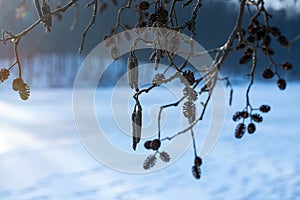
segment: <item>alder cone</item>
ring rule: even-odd
[[[263,117],[259,114],[255,113],[257,114],[253,114],[252,113],[251,118],[254,122],[261,123],[263,121]]]
[[[166,152],[164,151],[160,153],[160,159],[164,162],[169,162],[170,160],[170,155]]]
[[[195,79],[194,74],[192,71],[188,70],[186,71],[184,71],[183,76],[188,82],[191,86],[192,85],[195,83]]]
[[[5,69],[1,69],[0,72],[0,82],[4,82],[7,78],[8,80],[8,78],[10,74],[9,70]]]
[[[245,132],[245,128],[246,130],[245,125],[244,123],[239,123],[236,128],[235,132],[235,136],[237,139],[241,139],[243,136]]]
[[[114,47],[112,48],[110,54],[111,52],[111,56],[113,60],[118,60],[120,56],[120,52],[118,48],[116,47]]]
[[[241,50],[245,48],[246,46],[245,42],[240,42],[240,43],[236,45],[236,50]]]
[[[156,74],[152,81],[152,84],[156,86],[160,86],[164,81],[165,79],[165,75],[160,73]]]
[[[256,128],[255,124],[254,123],[250,123],[247,128],[247,130],[249,134],[253,134],[255,132]]]
[[[150,4],[148,2],[144,1],[142,2],[140,2],[137,6],[138,10],[143,11],[148,10],[150,6]]]
[[[249,117],[249,113],[246,111],[242,111],[241,113],[240,111],[240,116],[245,119]]]
[[[125,32],[124,34],[124,38],[129,41],[131,40],[131,34],[129,32]]]
[[[233,116],[233,118],[232,116],[233,121],[237,121],[241,119],[241,113],[240,112],[236,112]]]
[[[283,79],[279,79],[277,82],[278,88],[281,90],[285,90],[286,88],[286,81]]]
[[[274,73],[270,68],[266,68],[263,72],[263,74],[262,74],[265,79],[269,79],[273,78],[274,74]]]
[[[196,156],[194,160],[194,162],[195,166],[196,166],[200,167],[202,164],[202,159],[198,156]]]
[[[160,140],[158,139],[154,139],[152,142],[152,150],[156,151],[157,150],[160,148],[161,144]]]
[[[248,54],[245,54],[240,58],[239,63],[242,64],[248,64],[246,63],[250,62],[251,58],[252,60],[252,55]]]
[[[199,166],[193,166],[192,169],[192,173],[195,178],[196,179],[200,179],[201,177],[201,170]]]
[[[272,108],[268,105],[261,105],[259,109],[260,111],[264,113],[268,113],[271,109]]]
[[[195,116],[196,112],[196,108],[194,103],[190,101],[188,101],[184,103],[183,108],[183,113],[185,117],[189,119],[193,119]]]
[[[168,11],[162,7],[159,7],[157,10],[156,14],[157,16],[158,21],[164,24],[168,22]]]
[[[22,89],[23,87],[24,82],[22,78],[16,78],[13,80],[12,87],[14,91],[18,91]]]
[[[285,70],[291,70],[293,68],[292,64],[288,63],[290,62],[285,62],[283,63],[282,64],[282,68]]]
[[[149,150],[150,149],[152,149],[152,141],[147,141],[144,143],[144,147]]]
[[[289,43],[286,37],[284,36],[280,36],[277,40],[280,44],[280,45],[284,47],[288,47],[289,45]]]
[[[272,28],[271,26],[271,30],[270,28],[272,35],[274,35],[276,37],[280,37],[281,36],[281,32],[279,28],[275,26],[273,26]]]
[[[29,85],[28,85],[25,83],[23,83],[23,84],[19,91],[19,95],[22,100],[24,100],[24,101],[29,99],[30,93],[30,89]]]
[[[149,155],[151,156],[148,156],[144,162],[143,167],[146,171],[147,170],[155,166],[157,159],[154,155]]]

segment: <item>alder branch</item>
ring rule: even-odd
[[[249,96],[252,85],[253,87],[254,79],[254,74],[257,64],[257,56],[256,49],[254,49],[253,54],[253,58],[252,58],[253,60],[251,70],[249,74],[250,78],[250,82],[247,89],[246,94],[246,105],[250,107],[252,110],[252,107],[250,103],[250,94]]]
[[[199,117],[195,120],[186,128],[181,131],[180,131],[174,135],[170,137],[166,137],[160,140],[162,141],[167,140],[171,140],[180,135],[186,133],[186,132],[191,130],[197,123],[203,119],[205,112],[211,97],[211,92],[209,92],[209,94],[203,106],[202,112],[201,113]]]
[[[21,39],[25,36],[38,25],[45,19],[50,16],[52,16],[58,13],[63,12],[64,12],[74,5],[78,0],[71,0],[70,2],[63,7],[59,8],[48,14],[43,16],[27,28],[18,34],[14,35],[10,35],[9,37],[5,37],[1,39],[0,40],[2,42],[10,41],[12,40]]]
[[[18,46],[20,39],[17,39],[14,43],[14,50],[16,61],[16,63],[18,66],[19,77],[22,78],[22,72],[21,65],[19,57],[18,51],[17,47],[18,49]]]
[[[121,24],[121,14],[125,9],[129,9],[131,7],[132,1],[133,0],[127,0],[127,4],[122,6],[122,7],[119,8],[117,15],[116,25],[115,25],[113,34],[114,34],[116,33],[118,29]]]
[[[214,61],[215,65],[215,67],[217,67],[219,71],[220,69],[222,64],[226,59],[230,52],[232,48],[233,43],[238,31],[242,29],[242,24],[244,13],[246,0],[241,0],[240,3],[239,11],[237,19],[235,26],[228,39],[226,43],[220,48],[222,50],[216,54]],[[221,54],[222,52],[223,54],[223,55]]]
[[[92,18],[91,19],[88,25],[84,31],[83,30],[81,44],[79,50],[78,49],[79,55],[82,51],[85,43],[87,33],[88,33],[91,28],[95,23],[96,22],[96,18],[98,6],[98,0],[93,0],[92,2],[87,5],[94,5],[93,10]]]
[[[214,69],[214,65],[219,70],[221,65],[227,57],[232,47],[233,43],[234,40],[237,33],[241,28],[243,19],[245,4],[246,0],[241,0],[239,12],[236,24],[233,30],[224,46],[221,49],[223,50],[218,52],[215,58],[213,67]],[[197,123],[203,119],[207,106],[209,102],[216,83],[217,78],[217,72],[212,73],[212,70],[209,74],[211,75],[209,79],[214,81],[210,87],[209,94],[203,106],[202,112],[201,113],[199,117],[195,120],[185,129],[170,137],[167,137],[160,140],[171,140],[178,136],[191,130]]]
[[[40,18],[42,18],[43,14],[42,13],[41,7],[39,1],[40,0],[34,0],[34,4],[39,17]]]

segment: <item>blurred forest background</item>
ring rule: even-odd
[[[70,27],[72,23],[74,14],[74,8],[72,8],[62,15],[62,20],[53,19],[53,27],[50,33],[45,34],[42,24],[36,28],[21,41],[19,51],[24,70],[24,77],[29,84],[34,87],[71,87],[77,71],[85,56],[98,44],[103,41],[103,37],[111,32],[109,31],[115,24],[117,8],[110,3],[105,11],[101,13],[99,12],[96,24],[88,34],[83,53],[80,55],[77,54],[81,39],[81,33],[89,22],[92,13],[91,8],[85,9],[86,1],[79,1],[79,16],[77,25],[74,31],[70,31]],[[212,49],[218,47],[224,43],[229,35],[235,23],[235,19],[237,15],[237,5],[230,1],[213,0],[205,2],[198,18],[199,22],[198,33],[196,39],[205,49]],[[14,1],[8,0],[0,0],[0,29],[5,29],[17,33],[23,30],[30,25],[37,19],[37,15],[31,0],[18,0]],[[286,8],[275,6],[271,8],[270,12],[273,16],[270,23],[279,27],[284,35],[290,40],[294,38],[300,31],[300,1],[284,1],[290,5]],[[288,61],[292,63],[294,67],[293,72],[285,74],[287,80],[299,80],[300,76],[299,59],[300,46],[299,42],[287,50],[283,48],[274,40],[272,46],[275,51],[275,60],[279,62]],[[229,56],[222,69],[221,74],[230,75],[236,80],[240,80],[247,79],[248,67],[239,65],[238,61],[243,52],[234,52]],[[111,85],[117,81],[122,74],[126,72],[126,59],[120,59],[114,63],[114,67],[108,70],[109,75],[102,85]],[[14,57],[12,43],[7,46],[0,45],[0,66],[5,67],[13,62]],[[137,20],[137,13],[128,11],[123,14],[123,21],[134,26]],[[260,73],[270,62],[266,59],[259,60]],[[183,9],[184,12],[178,12],[179,18],[190,15],[191,9]],[[48,1],[54,9],[56,1]],[[243,25],[247,27],[248,23]]]

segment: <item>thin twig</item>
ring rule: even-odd
[[[170,137],[166,137],[160,140],[162,141],[167,140],[171,140],[180,135],[185,133],[193,128],[197,123],[203,119],[205,112],[211,97],[211,92],[210,92],[203,106],[203,109],[200,116],[195,120],[186,128],[184,130],[180,131],[174,135]]]
[[[95,23],[96,22],[96,18],[98,6],[98,0],[92,0],[94,1],[93,14],[91,19],[88,25],[84,31],[83,30],[81,44],[79,49],[78,51],[80,55],[82,51],[85,43],[86,37],[86,36],[88,32]]]
[[[117,15],[117,17],[116,24],[114,29],[114,33],[116,33],[121,23],[121,14],[125,9],[129,9],[131,7],[132,1],[133,0],[127,0],[127,4],[119,8]]]
[[[160,139],[161,127],[161,116],[162,112],[165,108],[172,107],[177,107],[179,104],[180,103],[184,100],[186,96],[183,96],[182,98],[177,101],[173,103],[162,106],[160,108],[158,116],[158,139]]]
[[[14,43],[14,50],[16,61],[17,66],[18,64],[18,73],[20,78],[22,78],[22,72],[19,56],[18,51],[17,47],[18,49],[18,46],[20,39],[17,39]]]
[[[34,4],[39,17],[40,18],[42,18],[43,14],[42,13],[41,7],[39,1],[40,0],[34,0]]]
[[[247,89],[246,94],[246,105],[250,107],[251,108],[252,108],[250,102],[250,98],[249,96],[251,88],[254,82],[254,74],[257,64],[257,60],[256,49],[254,49],[253,52],[253,61],[251,70],[249,74],[250,78],[250,82]]]
[[[197,151],[196,146],[195,135],[193,130],[191,127],[191,133],[193,144],[194,154],[196,158],[197,156]]]
[[[222,64],[226,59],[230,52],[236,35],[241,28],[242,27],[243,15],[244,17],[245,4],[246,0],[241,0],[240,2],[240,6],[237,20],[234,28],[229,37],[227,41],[224,45],[222,49],[223,51],[222,50],[223,55],[221,55],[221,52],[218,52],[214,59],[215,65],[218,69],[219,71],[220,69]]]

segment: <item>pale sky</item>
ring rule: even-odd
[[[288,12],[286,13],[291,16],[291,15],[300,14],[300,0],[265,0],[265,4],[267,8],[271,8],[270,7],[275,10],[280,10],[284,9]],[[240,1],[236,0],[225,0],[225,1],[234,3],[238,3]],[[221,0],[216,0],[219,1]]]

